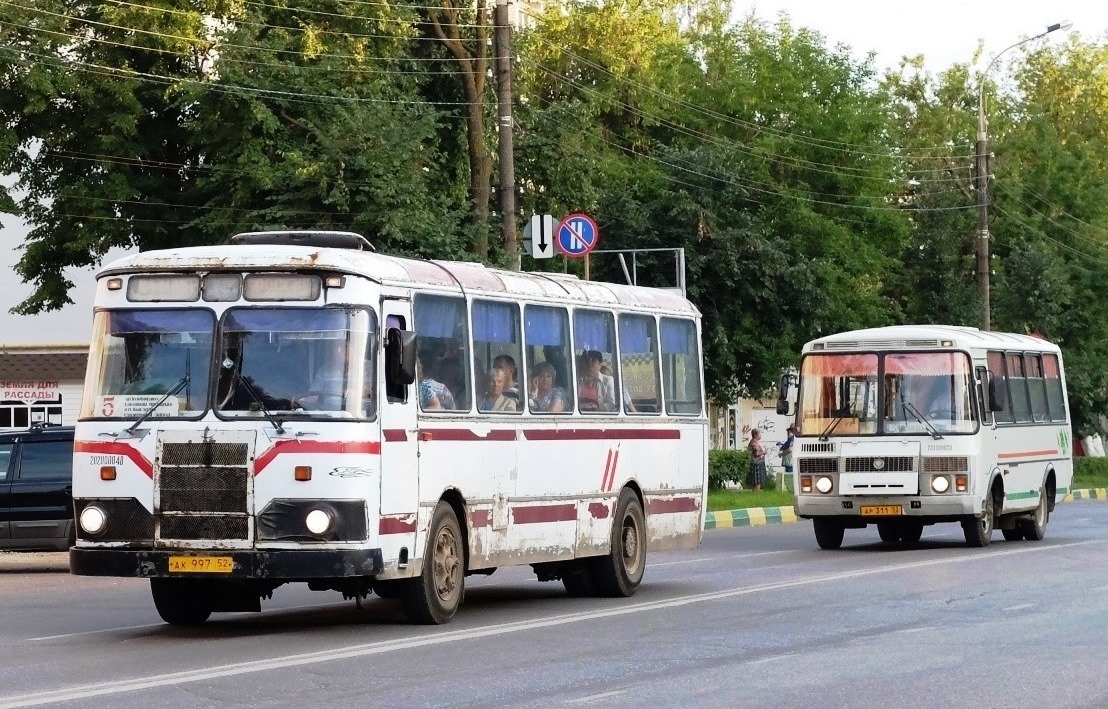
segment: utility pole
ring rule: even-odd
[[[516,271],[521,270],[521,256],[519,250],[517,227],[516,187],[514,172],[514,161],[511,71],[511,27],[509,19],[509,0],[496,0],[494,11],[496,64],[498,91],[498,143],[500,190],[500,208],[502,220],[502,246],[510,256],[509,269]]]

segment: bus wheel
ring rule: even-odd
[[[912,521],[906,521],[901,524],[900,529],[900,539],[903,544],[908,545],[917,545],[921,538],[923,529],[923,524]]]
[[[1016,526],[1010,529],[1001,529],[1002,534],[1004,539],[1008,541],[1018,541],[1024,538],[1022,527],[1017,524]]]
[[[1022,532],[1024,538],[1030,541],[1041,541],[1045,536],[1046,527],[1049,519],[1049,509],[1046,488],[1040,489],[1040,499],[1032,518],[1029,520],[1021,520],[1019,523],[1019,528]]]
[[[878,522],[877,527],[881,541],[887,543],[894,543],[900,541],[900,531],[898,525],[892,522]]]
[[[818,544],[821,549],[830,550],[840,549],[844,536],[845,528],[841,523],[834,519],[819,517],[813,518],[813,525],[816,539]]]
[[[974,518],[964,519],[961,523],[967,545],[971,547],[985,547],[990,543],[994,525],[994,499],[991,490],[985,500],[985,509],[981,518]]]
[[[647,553],[645,516],[637,495],[630,489],[624,487],[616,504],[611,534],[611,549],[609,555],[593,559],[591,565],[591,577],[597,595],[611,597],[629,597],[634,594],[643,577]]]
[[[171,578],[151,578],[151,591],[156,610],[164,622],[174,625],[191,626],[203,624],[212,613],[210,595],[201,583],[191,580]]]
[[[419,577],[408,579],[402,599],[409,621],[419,624],[444,624],[452,618],[461,603],[464,585],[464,555],[459,524],[452,508],[445,503],[440,502],[433,515],[424,555],[423,569]]]
[[[404,591],[403,586],[404,580],[390,580],[388,581],[375,581],[372,585],[373,591],[380,597],[386,599],[397,599],[402,597]]]

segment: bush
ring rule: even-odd
[[[709,489],[721,489],[729,482],[740,482],[744,483],[751,464],[751,457],[749,450],[710,450],[708,459]]]
[[[1103,487],[1108,486],[1108,457],[1074,457],[1073,461],[1074,467],[1074,482],[1072,487],[1076,488],[1087,487]]]

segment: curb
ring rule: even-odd
[[[785,505],[784,507],[749,508],[706,512],[704,530],[749,526],[762,526],[772,524],[796,523],[798,519],[794,507]],[[1093,500],[1108,501],[1108,488],[1097,488],[1093,489],[1075,489],[1070,491],[1063,497],[1062,502],[1071,502],[1077,500]]]

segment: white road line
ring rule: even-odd
[[[566,700],[566,704],[587,704],[627,693],[626,690],[614,690],[607,692],[601,693],[573,699]]]
[[[1103,591],[1108,591],[1108,585],[1104,585],[1104,586],[1097,587],[1091,590],[1098,592]]]
[[[900,634],[909,634],[933,630],[936,628],[933,626],[919,626],[921,627],[905,628],[897,632]]]
[[[1032,603],[1025,604],[1021,604],[1008,607],[1001,609],[1004,611],[1015,611],[1022,610],[1034,607],[1036,605]]]
[[[697,563],[708,561],[716,561],[757,557],[762,556],[797,553],[798,550],[779,550],[777,551],[772,551],[711,557],[703,557],[694,559],[654,563],[649,563],[647,568],[654,568],[659,567]]]
[[[11,709],[122,693],[186,683],[376,655],[410,649],[426,647],[594,620],[678,607],[779,590],[963,562],[980,562],[988,559],[1103,543],[1101,539],[1053,545],[1029,545],[1007,550],[979,552],[837,573],[788,581],[760,584],[640,603],[628,603],[618,607],[493,625],[479,628],[429,633],[415,637],[352,645],[328,650],[279,656],[271,658],[85,685],[0,698],[0,709]]]
[[[745,664],[749,665],[758,665],[792,657],[792,653],[786,653],[784,654],[774,655],[750,661]]]

